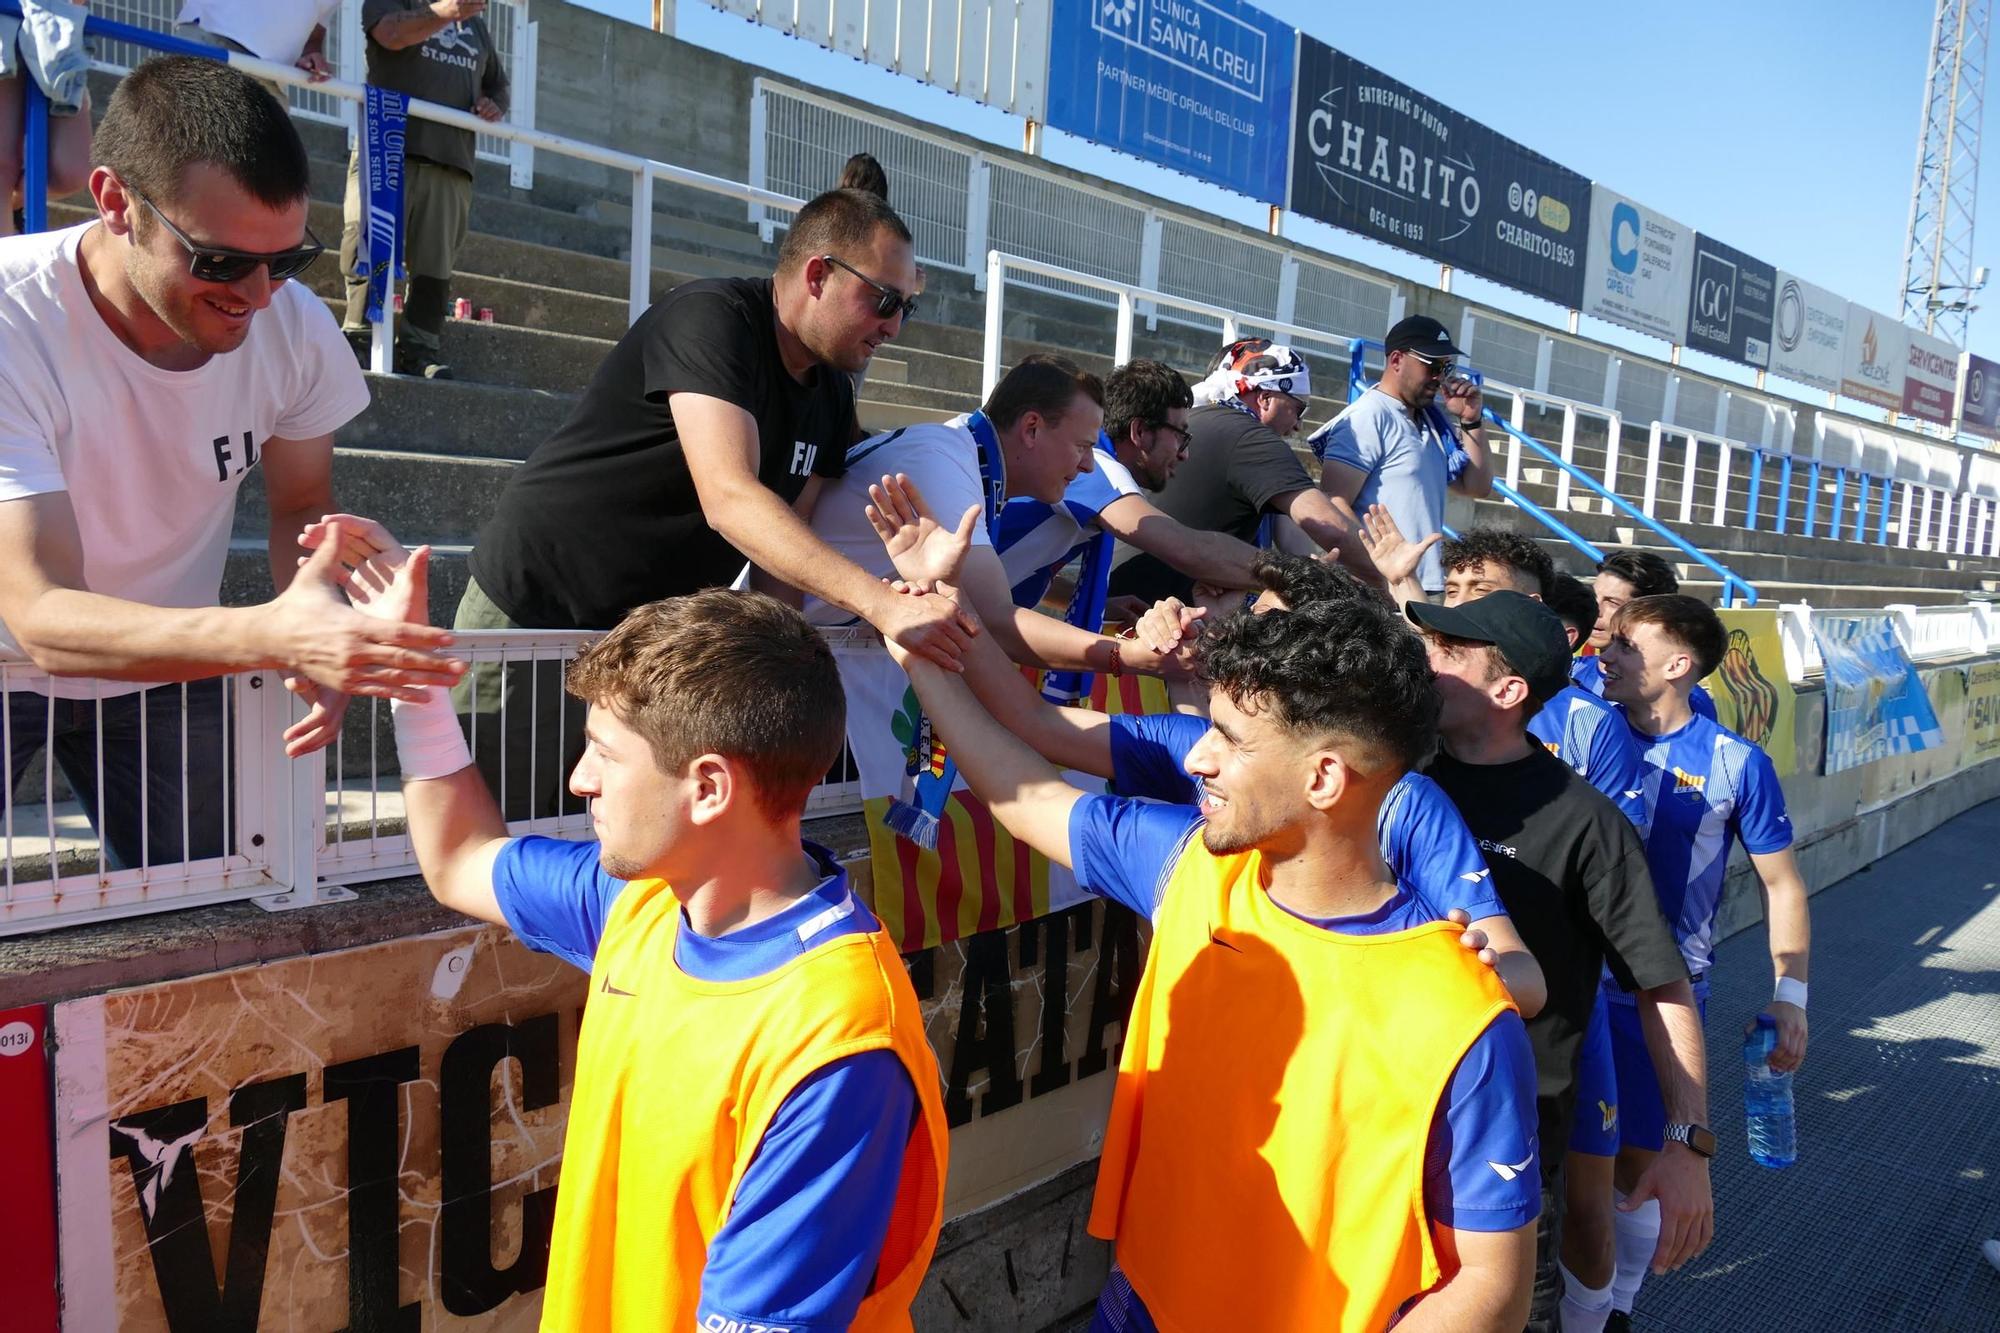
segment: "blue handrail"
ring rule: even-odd
[[[31,234],[48,229],[47,196],[49,165],[48,131],[49,101],[31,73],[24,69],[19,77],[24,99],[24,145],[22,185],[24,229]],[[227,61],[228,50],[126,23],[90,15],[85,19],[85,30],[91,37],[131,43],[160,52]],[[0,16],[24,18],[19,0],[0,0]]]
[[[1722,600],[1724,607],[1734,605],[1735,589],[1741,589],[1746,605],[1754,606],[1758,599],[1754,586],[1642,511],[1543,444],[1515,428],[1489,407],[1483,415],[1519,444],[1569,475],[1588,489],[1611,502],[1622,513],[1646,527],[1677,550],[1718,575],[1722,581]],[[1496,477],[1492,484],[1494,492],[1519,507],[1597,564],[1604,559],[1604,553],[1553,515]],[[1350,340],[1350,402],[1365,389],[1363,363],[1368,350],[1384,351],[1381,340],[1358,338]]]

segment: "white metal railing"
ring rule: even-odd
[[[1527,412],[1531,406],[1539,413],[1556,412],[1560,419],[1557,436],[1553,444],[1562,460],[1575,467],[1580,419],[1603,420],[1606,433],[1602,479],[1608,490],[1617,491],[1623,424],[1618,410],[1510,384],[1501,379],[1485,378],[1481,385],[1485,397],[1505,399],[1510,405],[1507,414],[1515,430],[1528,435]],[[1507,485],[1518,490],[1521,484],[1522,451],[1509,436],[1492,442],[1507,453]],[[1571,510],[1571,473],[1557,468],[1555,483],[1555,507],[1560,513]]]
[[[1188,213],[1163,209],[1015,159],[999,159],[950,138],[773,79],[756,79],[751,112],[750,183],[807,198],[834,183],[849,154],[870,151],[885,165],[896,208],[911,225],[920,262],[985,278],[985,254],[994,248],[1062,270],[1254,314],[1259,323],[1304,324],[1335,331],[1340,342],[1353,335],[1377,336],[1401,315],[1405,299],[1400,286],[1281,241],[1263,239]],[[1037,273],[1027,285],[1088,302],[1107,304],[1102,289]],[[778,210],[753,204],[749,216],[768,241],[783,222]],[[1140,309],[1149,326],[1183,307],[1155,308]]]
[[[484,16],[499,60],[513,89],[507,124],[533,126],[538,65],[538,25],[530,21],[526,0],[491,0]],[[365,39],[361,24],[362,0],[344,0],[328,18],[325,55],[336,72],[358,80],[364,65]],[[175,33],[175,19],[185,0],[96,0],[90,14],[163,33]],[[532,186],[534,144],[481,128],[476,147],[480,158],[509,165],[511,182],[520,189]],[[295,84],[288,88],[292,110],[302,118],[341,125],[354,134],[354,120],[342,99],[317,85]],[[92,41],[94,69],[121,76],[144,56],[144,49],[125,41]]]
[[[804,200],[683,167],[559,136],[529,127],[501,123],[489,125],[473,114],[412,98],[408,109],[411,116],[495,136],[504,140],[604,166],[628,175],[632,182],[628,300],[628,317],[634,321],[651,305],[651,267],[654,184],[662,181],[768,207],[797,209]],[[303,71],[231,52],[228,63],[253,75],[296,87],[309,83]],[[386,303],[374,336],[373,369],[386,373],[392,361],[394,310]],[[362,84],[335,79],[312,85],[318,92],[348,103],[361,103],[365,96]]]
[[[1223,344],[1235,340],[1246,323],[1286,336],[1334,346],[1346,340],[1333,332],[1246,314],[1202,301],[1067,269],[1031,258],[1003,253],[996,249],[987,255],[985,321],[981,397],[989,396],[1001,377],[1004,319],[1004,295],[1009,273],[1018,273],[1075,286],[1109,297],[1117,312],[1114,363],[1122,365],[1132,358],[1134,327],[1141,301],[1218,323]],[[1328,364],[1322,373],[1340,376],[1339,364]]]
[[[1635,422],[1656,420],[1718,438],[1746,440],[1762,448],[1789,452],[1797,430],[1797,407],[1770,394],[1689,375],[1676,368],[1644,362],[1610,348],[1483,308],[1468,307],[1461,318],[1459,343],[1467,355],[1504,381],[1607,409]]]
[[[292,761],[283,756],[282,734],[305,710],[270,671],[139,690],[115,682],[51,677],[20,659],[0,660],[0,735],[8,756],[0,830],[0,935],[247,898],[274,910],[351,898],[344,886],[415,873],[389,707],[381,700],[352,698],[341,733],[327,750]],[[467,662],[469,692],[509,671],[529,691],[476,718],[470,705],[459,714],[477,762],[499,778],[495,794],[515,835],[592,836],[587,804],[567,793],[568,767],[586,706],[561,691],[561,669],[598,635],[581,630],[457,631],[452,652]],[[807,800],[808,815],[833,815],[860,809],[859,771],[847,752]],[[875,637],[872,628],[821,630],[831,642]],[[528,792],[508,791],[510,775],[525,776]],[[160,791],[175,793],[162,809]]]
[[[2000,610],[1983,601],[1931,606],[1893,604],[1875,612],[1813,607],[1806,603],[1781,603],[1779,628],[1789,675],[1794,684],[1824,673],[1824,662],[1813,627],[1817,618],[1824,616],[1851,618],[1858,614],[1887,614],[1907,655],[1917,661],[1968,655],[1982,655],[2000,649]]]

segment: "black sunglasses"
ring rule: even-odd
[[[1149,421],[1144,424],[1153,429],[1169,432],[1177,439],[1179,452],[1185,454],[1189,452],[1193,438],[1190,430],[1165,421]]]
[[[879,297],[875,307],[875,312],[879,318],[888,318],[900,311],[902,318],[906,320],[916,317],[919,297],[906,297],[899,291],[868,276],[844,261],[830,254],[820,256],[823,262],[836,266],[854,276],[877,293]]]
[[[144,204],[188,253],[190,275],[201,281],[220,284],[234,283],[245,279],[260,265],[267,267],[271,281],[277,283],[296,277],[310,267],[324,251],[326,247],[306,228],[307,244],[293,250],[267,254],[252,253],[196,244],[147,198],[135,191],[128,191]]]

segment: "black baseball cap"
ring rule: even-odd
[[[1501,590],[1450,607],[1416,600],[1406,604],[1405,613],[1413,623],[1449,637],[1496,646],[1526,681],[1534,698],[1544,703],[1570,684],[1571,653],[1563,623],[1556,613],[1540,601],[1511,590]]]
[[[1390,329],[1385,339],[1385,354],[1400,351],[1413,351],[1429,357],[1459,357],[1465,354],[1452,343],[1448,330],[1437,320],[1428,316],[1414,315],[1400,321]]]

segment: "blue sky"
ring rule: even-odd
[[[1916,1],[1684,0],[1679,5],[1627,6],[1552,0],[1525,5],[1366,6],[1322,0],[1255,0],[1261,8],[1588,176],[1777,266],[1894,316],[1929,38],[1930,6]],[[1019,120],[725,15],[698,0],[679,0],[680,37],[916,118],[1017,148]],[[1053,132],[1045,137],[1045,156],[1261,228],[1264,205]],[[1434,264],[1318,224],[1288,219],[1288,234],[1307,244],[1427,283],[1436,279]],[[1475,299],[1555,323],[1555,307],[1461,274],[1455,290]],[[2000,160],[1982,181],[1980,262],[2000,253]],[[2000,281],[1971,323],[1971,348],[2000,360]],[[1659,356],[1665,344],[1588,320],[1584,332]],[[651,0],[580,0],[607,13],[648,23]],[[1699,357],[1703,369],[1720,372],[1726,364]]]

